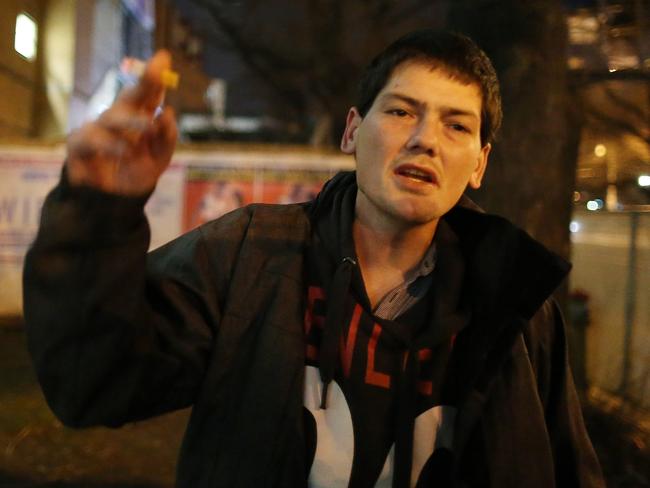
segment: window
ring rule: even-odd
[[[14,47],[18,53],[30,61],[34,59],[36,55],[37,39],[37,25],[33,18],[22,11],[16,18],[15,39]]]

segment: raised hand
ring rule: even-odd
[[[170,162],[175,146],[177,135],[177,128],[173,110],[167,106],[159,115],[155,112],[163,100],[165,91],[162,80],[163,72],[171,68],[171,56],[166,50],[160,50],[150,59],[138,84],[122,91],[112,106],[100,115],[97,120],[89,122],[70,134],[67,143],[67,177],[72,186],[88,186],[110,193],[134,196],[143,195],[153,190],[160,176]]]

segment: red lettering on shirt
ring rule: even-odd
[[[356,341],[359,322],[362,314],[362,309],[360,305],[356,304],[353,312],[348,331],[347,339],[344,342],[343,335],[341,338],[341,358],[344,376],[349,377],[353,353]]]
[[[420,394],[428,396],[431,396],[433,391],[433,386],[432,381],[421,381],[423,380],[417,382],[417,389]],[[418,358],[421,363],[432,360],[432,351],[429,347],[418,351]]]
[[[382,330],[379,324],[375,323],[370,340],[369,340],[367,352],[367,365],[366,369],[365,382],[372,385],[382,387],[387,389],[390,388],[390,376],[381,372],[375,371],[374,366],[375,354],[377,342]]]
[[[314,324],[322,328],[324,323],[324,317],[320,316],[314,316],[313,312],[315,300],[324,300],[325,296],[323,288],[311,286],[308,289],[308,301],[305,313],[304,324],[305,330],[305,334],[308,335],[313,324]]]
[[[315,325],[322,330],[324,323],[324,317],[319,315],[314,315],[314,304],[316,300],[324,300],[325,296],[324,290],[320,287],[310,286],[308,289],[308,301],[305,313],[304,323],[305,335],[308,337],[313,325]],[[307,341],[306,350],[306,357],[311,360],[316,361],[318,358],[318,349]]]
[[[307,344],[306,349],[306,355],[307,359],[309,359],[313,361],[317,361],[319,357],[319,350],[314,346],[310,344]]]

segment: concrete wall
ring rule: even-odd
[[[70,106],[74,83],[74,67],[76,24],[76,0],[47,0],[45,7],[42,40],[42,58],[41,62],[42,70],[40,81],[39,114],[35,121],[35,132],[38,137],[46,139],[57,139],[63,137],[67,131]]]

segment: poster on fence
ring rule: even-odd
[[[191,167],[187,167],[183,226],[185,230],[189,230],[208,221],[215,219],[235,209],[255,201],[255,169],[249,169],[204,167]]]
[[[278,203],[282,204],[304,202],[312,199],[317,195],[325,181],[331,176],[331,171],[296,170],[252,168],[187,167],[183,227],[185,231],[209,221],[215,219],[235,209],[250,203]]]
[[[299,170],[266,169],[261,172],[260,176],[262,181],[262,201],[265,203],[278,203],[282,204],[303,202],[311,200],[316,197],[325,182],[331,176],[331,172],[327,171]]]

